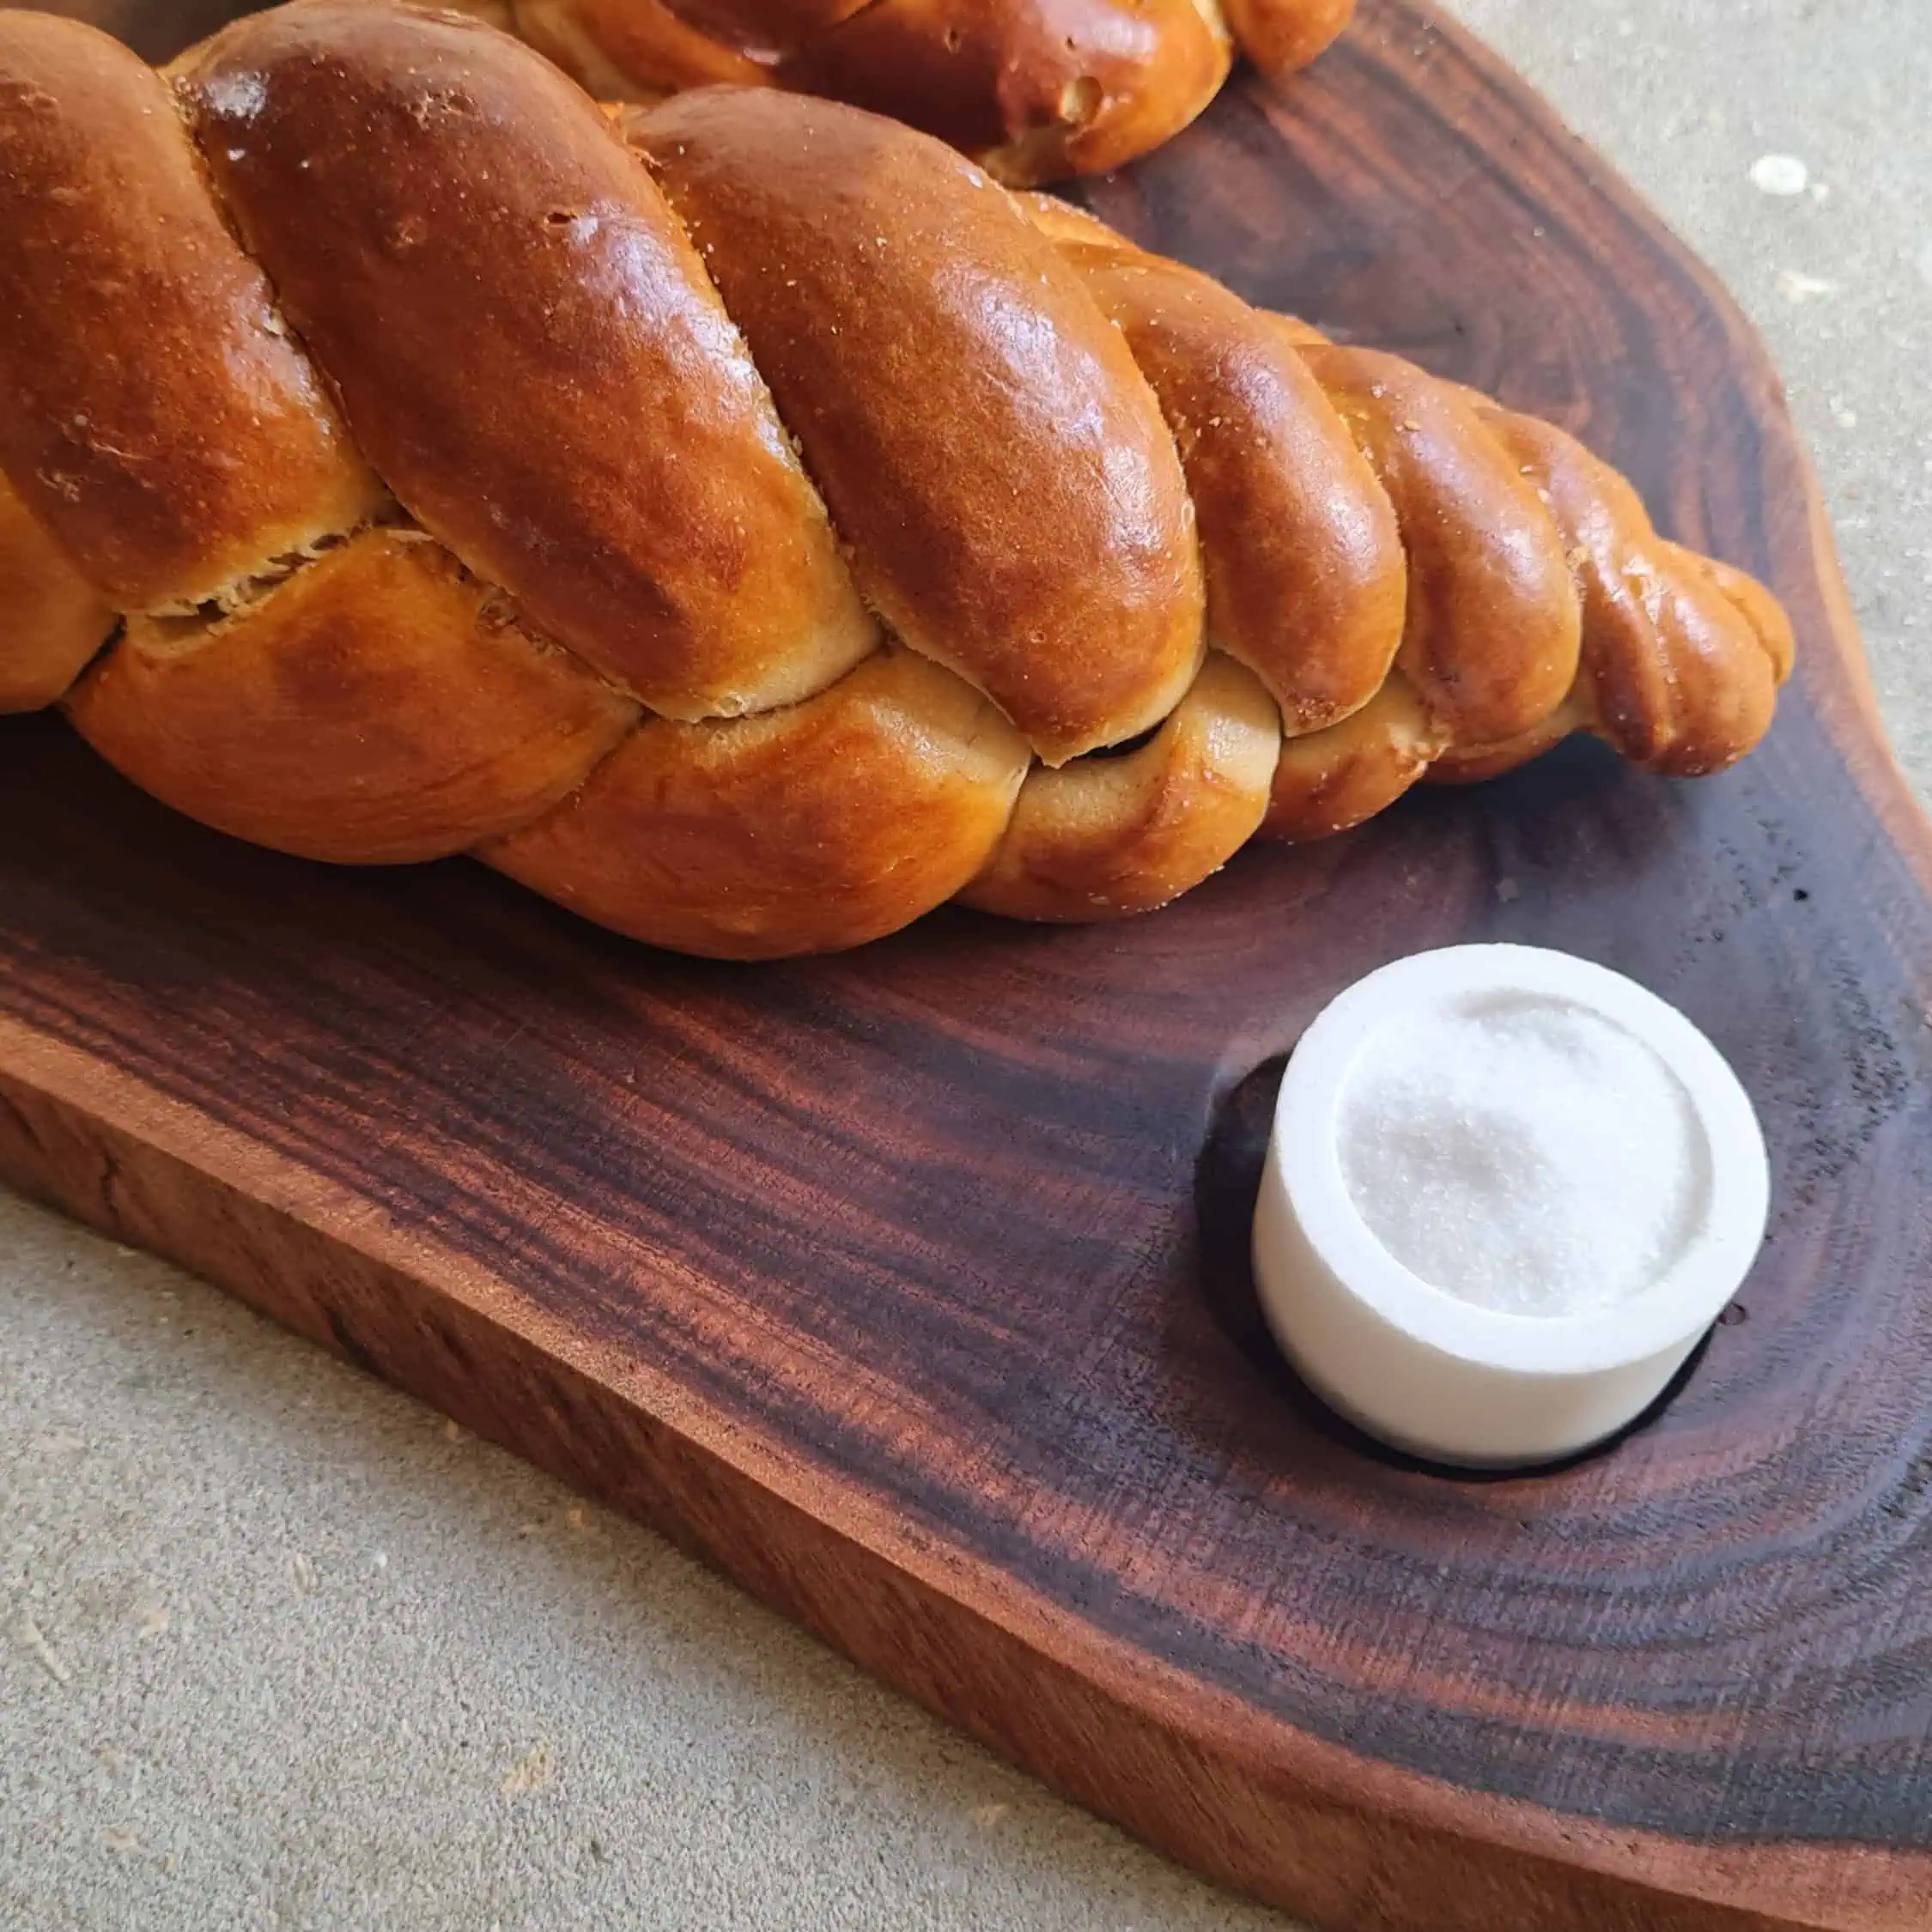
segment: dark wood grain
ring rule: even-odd
[[[0,729],[0,1174],[121,1236],[177,1257],[314,1339],[671,1534],[931,1707],[1197,1868],[1349,1932],[1925,1929],[1932,1916],[1932,839],[1881,750],[1851,625],[1805,465],[1760,348],[1710,281],[1516,81],[1411,0],[1379,0],[1334,55],[1281,91],[1238,85],[1186,139],[1090,194],[1108,217],[1260,298],[1557,417],[1635,477],[1667,529],[1769,578],[1796,616],[1803,668],[1767,746],[1726,778],[1684,787],[1633,775],[1582,744],[1488,789],[1426,794],[1327,848],[1253,852],[1166,914],[1126,927],[1036,932],[953,912],[853,956],[750,969],[669,958],[599,934],[471,866],[343,874],[234,846],[143,801],[47,719]],[[1765,1259],[1673,1400],[1612,1450],[1538,1479],[1461,1481],[1373,1451],[1296,1389],[1262,1339],[1242,1254],[1271,1083],[1300,1027],[1342,983],[1402,952],[1479,938],[1556,945],[1625,969],[1684,1007],[1728,1052],[1764,1113],[1776,1162],[1776,1219]]]

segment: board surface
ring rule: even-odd
[[[245,849],[144,801],[48,717],[0,725],[0,1176],[223,1283],[275,1316],[682,1540],[872,1668],[1062,1789],[1206,1872],[1348,1932],[1923,1929],[1932,1924],[1932,838],[1886,757],[1809,477],[1763,354],[1726,299],[1520,82],[1413,0],[1372,0],[1341,47],[1290,86],[1238,82],[1189,136],[1087,196],[1107,218],[1264,301],[1557,418],[1633,476],[1666,530],[1767,577],[1796,617],[1801,670],[1768,744],[1735,774],[1690,786],[1640,777],[1583,744],[1485,789],[1430,793],[1326,847],[1251,852],[1169,912],[1127,927],[1042,932],[951,912],[856,955],[746,969],[665,957],[592,930],[474,866],[347,874]],[[1685,1008],[1727,1051],[1764,1115],[1776,1167],[1773,1231],[1761,1263],[1672,1400],[1612,1449],[1536,1479],[1458,1480],[1374,1450],[1300,1394],[1263,1340],[1243,1251],[1279,1057],[1334,990],[1400,953],[1472,939],[1556,945],[1626,971]],[[179,44],[181,12],[94,9],[156,56]]]

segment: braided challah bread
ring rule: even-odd
[[[0,13],[0,711],[56,702],[118,769],[169,804],[239,837],[329,861],[394,863],[468,852],[594,920],[670,948],[738,957],[842,948],[891,931],[950,898],[1034,920],[1092,920],[1157,908],[1218,869],[1249,837],[1332,834],[1380,810],[1422,776],[1499,772],[1581,728],[1657,772],[1701,774],[1738,758],[1766,728],[1791,641],[1777,605],[1750,580],[1657,538],[1631,488],[1568,438],[1386,355],[1336,345],[1046,199],[1017,200],[939,143],[852,108],[765,90],[705,89],[647,109],[602,110],[527,47],[467,17],[302,0],[232,26],[164,77],[91,27],[28,13]]]
[[[958,147],[1004,183],[1023,186],[1117,167],[1151,149],[1189,124],[1215,98],[1238,53],[1266,73],[1282,74],[1309,63],[1345,28],[1356,0],[460,0],[466,9],[522,35],[600,97],[635,102],[710,83],[773,86],[829,97],[890,114]]]

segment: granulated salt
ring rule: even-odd
[[[1688,1092],[1650,1046],[1601,1014],[1555,996],[1516,992],[1477,993],[1383,1025],[1364,1044],[1341,1090],[1336,1129],[1344,1185],[1363,1221],[1388,1252],[1425,1283],[1475,1306],[1551,1318],[1618,1305],[1655,1285],[1686,1250],[1709,1215],[1712,1188],[1711,1153]]]

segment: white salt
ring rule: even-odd
[[[1425,1283],[1470,1304],[1531,1316],[1567,1315],[1625,1303],[1659,1280],[1692,1242],[1710,1211],[1711,1152],[1689,1096],[1675,1074],[1645,1042],[1602,1015],[1555,996],[1520,992],[1475,993],[1382,1027],[1365,1043],[1341,1089],[1336,1129],[1344,1185],[1364,1223],[1390,1255]]]

